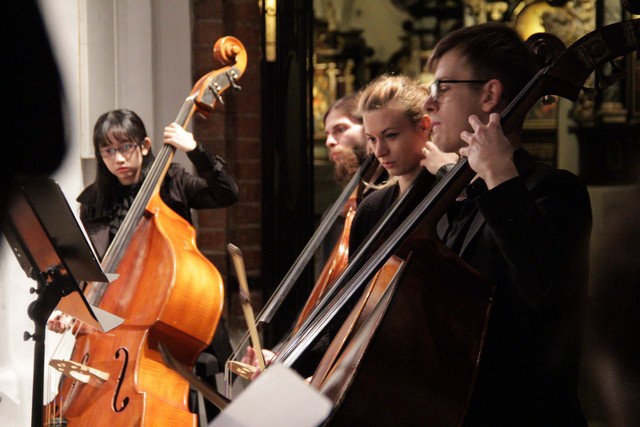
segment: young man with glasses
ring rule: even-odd
[[[572,173],[555,169],[534,160],[522,147],[522,122],[509,134],[503,134],[499,115],[537,71],[528,49],[515,32],[501,24],[487,24],[460,29],[450,33],[437,44],[428,64],[436,79],[424,104],[425,111],[432,119],[431,141],[438,150],[468,157],[469,165],[477,175],[438,224],[439,238],[466,262],[494,284],[496,291],[478,375],[465,425],[587,425],[577,395],[582,308],[587,286],[588,245],[592,222],[589,197],[585,186]]]

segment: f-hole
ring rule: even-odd
[[[117,385],[115,393],[113,397],[112,404],[112,409],[116,412],[120,412],[125,409],[129,402],[129,397],[123,397],[122,404],[118,407],[117,401],[120,390],[124,379],[129,357],[127,349],[121,346],[115,353],[115,358],[119,359],[122,350],[124,354],[123,365],[119,376],[117,381]]]

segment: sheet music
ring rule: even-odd
[[[319,425],[329,414],[333,406],[330,400],[308,384],[294,371],[281,365],[272,365],[250,384],[247,389],[210,423],[208,427],[229,427],[268,426],[291,427],[310,427]]]

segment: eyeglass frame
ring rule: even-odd
[[[439,88],[440,84],[447,83],[486,83],[490,81],[490,79],[435,79],[428,87],[428,93],[432,100],[433,101],[437,101],[439,97],[438,91],[440,92]]]
[[[116,148],[112,147],[103,147],[99,149],[100,157],[104,159],[113,159],[118,151],[123,157],[127,157],[131,155],[135,148],[141,145],[141,144],[133,142],[128,142],[123,144],[122,144]],[[126,147],[129,146],[132,148],[127,148],[124,152],[122,147]],[[110,154],[105,155],[105,151],[109,152],[113,150]]]

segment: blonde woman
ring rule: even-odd
[[[425,159],[425,149],[429,139],[431,122],[422,107],[428,94],[427,89],[414,80],[402,75],[382,75],[374,80],[361,91],[359,99],[359,113],[362,117],[366,137],[370,148],[391,178],[386,186],[374,192],[361,202],[353,222],[350,239],[350,255],[354,253],[396,199],[405,191],[420,172]],[[458,155],[453,153],[443,153],[432,150],[432,163],[436,162],[435,170],[446,163],[455,163],[458,159]]]

